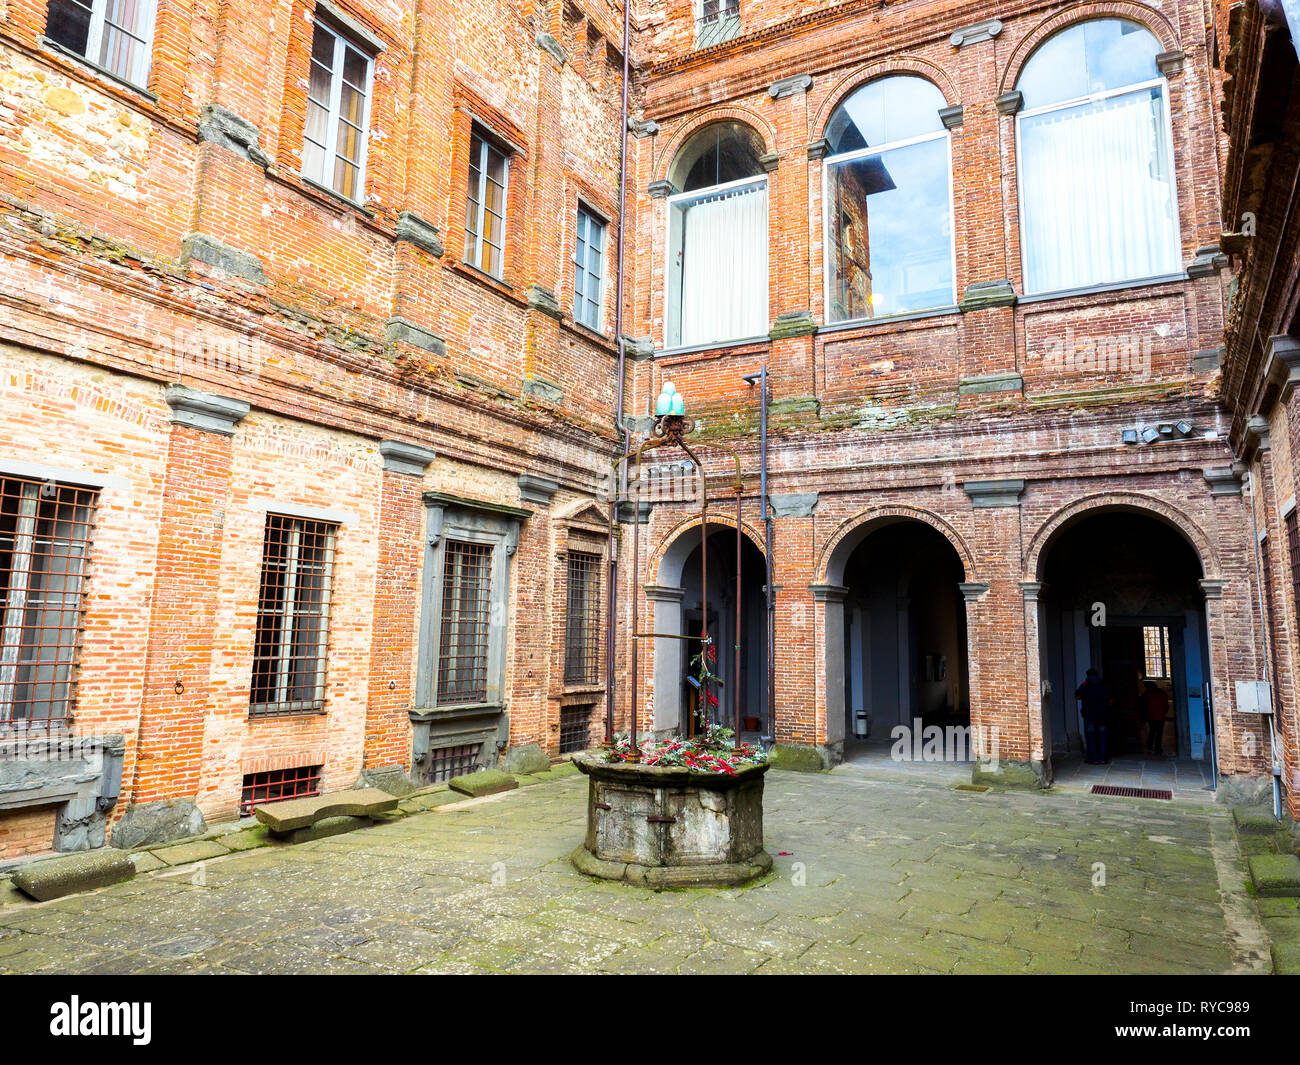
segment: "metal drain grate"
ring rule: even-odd
[[[1172,800],[1172,791],[1164,789],[1154,789],[1105,785],[1092,785],[1090,789],[1091,793],[1097,795],[1167,800]]]

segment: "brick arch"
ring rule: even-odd
[[[878,527],[899,520],[916,520],[928,525],[944,536],[956,553],[962,565],[965,582],[975,580],[976,567],[974,557],[965,541],[953,527],[937,515],[921,508],[903,505],[887,505],[868,509],[843,522],[835,531],[823,549],[816,570],[816,582],[837,584],[842,580],[844,567],[852,551]]]
[[[1025,558],[1025,581],[1040,580],[1042,565],[1049,548],[1059,533],[1079,520],[1099,513],[1121,511],[1141,513],[1160,521],[1180,533],[1197,554],[1205,579],[1218,579],[1220,572],[1219,558],[1212,541],[1198,525],[1182,511],[1160,498],[1134,492],[1106,492],[1084,497],[1061,508],[1042,524],[1031,539]]]
[[[931,82],[941,91],[948,106],[958,102],[956,90],[950,78],[942,68],[927,60],[915,56],[901,55],[871,62],[849,72],[836,83],[808,125],[813,137],[822,135],[835,109],[860,87],[882,77],[897,74],[914,74]]]
[[[1180,48],[1177,32],[1165,15],[1148,6],[1126,0],[1083,4],[1060,11],[1043,20],[1022,39],[1013,51],[1004,70],[998,90],[999,94],[1014,89],[1026,62],[1047,38],[1076,23],[1107,18],[1121,18],[1141,25],[1154,35],[1166,52]]]
[[[685,560],[699,544],[700,517],[696,515],[682,520],[668,530],[660,539],[648,561],[646,572],[653,575],[651,579],[654,583],[674,585],[680,581],[681,573],[670,573],[664,569],[666,561],[670,568],[676,560],[684,566]],[[736,521],[734,515],[724,515],[720,513],[709,513],[706,523],[711,533],[723,530],[736,530]],[[741,532],[761,554],[763,550],[763,534],[748,522],[742,522]],[[694,537],[686,536],[693,530],[697,533]]]
[[[685,121],[672,135],[661,152],[655,166],[655,179],[665,180],[680,149],[693,134],[707,125],[725,121],[736,122],[747,126],[757,133],[767,151],[773,151],[777,139],[775,127],[764,117],[755,111],[739,106],[725,106],[711,109],[696,115]]]

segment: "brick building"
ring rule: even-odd
[[[633,679],[626,638],[632,607],[659,632],[688,634],[708,619],[729,671],[739,641],[742,712],[754,730],[831,760],[911,719],[977,726],[1011,776],[1040,783],[1081,738],[1072,689],[1094,663],[1126,700],[1150,676],[1172,696],[1167,740],[1181,756],[1217,761],[1224,796],[1255,795],[1268,770],[1257,718],[1233,712],[1233,681],[1265,677],[1250,517],[1219,386],[1227,276],[1220,246],[1219,77],[1202,8],[1184,2],[978,5],[928,0],[790,6],[782,0],[647,0],[631,12],[629,113],[623,122],[624,10],[596,0],[270,0],[239,6],[203,0],[9,0],[0,3],[0,287],[3,634],[0,638],[0,856],[179,836],[263,799],[368,780],[428,782],[533,743],[555,758],[605,718],[609,562],[616,562],[615,718],[624,728],[633,684],[648,727],[679,728],[690,715],[689,640],[645,640]],[[708,458],[711,618],[702,611],[693,467],[659,461],[610,545],[608,474],[624,440],[637,444],[666,381],[685,395],[703,457],[719,442],[740,451],[748,510],[736,587],[734,500],[723,459]],[[767,367],[775,611],[775,714],[766,706],[756,370]]]
[[[1227,317],[1222,396],[1230,416],[1228,438],[1240,464],[1248,471],[1252,525],[1264,590],[1260,603],[1269,653],[1263,665],[1271,685],[1279,784],[1290,818],[1300,818],[1300,721],[1295,680],[1300,599],[1300,528],[1297,524],[1295,456],[1300,435],[1300,415],[1294,390],[1300,371],[1300,288],[1296,275],[1300,260],[1300,215],[1294,207],[1294,188],[1300,173],[1300,73],[1295,42],[1300,29],[1300,12],[1292,5],[1251,3],[1216,4],[1214,29],[1217,65],[1225,72],[1222,113],[1227,140],[1223,169],[1223,247],[1232,255],[1235,279]]]

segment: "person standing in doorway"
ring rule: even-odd
[[[1169,705],[1169,699],[1165,692],[1152,680],[1146,680],[1145,690],[1141,698],[1141,703],[1148,729],[1147,753],[1152,755],[1163,756],[1162,744],[1166,718]]]
[[[1087,763],[1093,765],[1109,763],[1107,737],[1107,714],[1113,699],[1108,688],[1095,668],[1089,668],[1086,672],[1085,681],[1075,690],[1084,724]]]

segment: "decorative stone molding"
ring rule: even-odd
[[[197,132],[200,140],[217,145],[266,169],[272,164],[270,158],[260,146],[260,131],[255,124],[220,104],[210,103],[202,107]]]
[[[950,43],[956,48],[994,38],[1001,34],[1003,27],[1002,21],[995,18],[981,21],[958,29],[950,36]]]
[[[1265,350],[1264,373],[1267,379],[1280,389],[1280,401],[1284,403],[1288,401],[1300,380],[1300,337],[1283,334],[1269,337],[1264,346]]]
[[[1044,586],[1043,582],[1037,581],[1022,581],[1020,585],[1025,602],[1036,602]]]
[[[1247,459],[1260,452],[1266,452],[1270,450],[1270,432],[1268,420],[1258,414],[1250,416],[1247,420],[1244,438],[1245,449]]]
[[[1160,73],[1168,77],[1181,73],[1183,69],[1186,54],[1181,50],[1173,50],[1160,53],[1154,58]]]
[[[1018,371],[998,374],[983,375],[960,380],[958,386],[959,395],[1023,391],[1023,377]]]
[[[1016,114],[1023,105],[1023,97],[1021,92],[1014,90],[1002,94],[995,98],[994,103],[997,110],[1000,115],[1008,116]]]
[[[939,109],[938,114],[945,128],[951,130],[962,126],[964,119],[964,106],[960,103],[948,106]]]
[[[648,193],[652,199],[663,199],[674,194],[676,190],[674,185],[670,181],[661,179],[651,182],[647,188]]]
[[[548,380],[532,375],[525,375],[521,380],[521,390],[524,395],[534,397],[550,403],[558,404],[563,401],[564,395],[562,388],[557,384]]]
[[[1212,373],[1221,366],[1224,352],[1223,348],[1201,350],[1193,356],[1193,373]]]
[[[625,336],[623,338],[623,348],[626,358],[636,361],[650,359],[654,357],[654,347],[653,340],[648,337],[636,338]]]
[[[619,503],[617,510],[617,520],[619,524],[630,524],[633,519],[633,502],[629,500],[624,500]],[[644,500],[636,503],[636,523],[643,525],[649,522],[652,508],[652,504]]]
[[[403,343],[427,351],[439,357],[446,357],[446,345],[443,339],[426,327],[400,316],[395,316],[387,321],[385,328],[386,341],[390,344]]]
[[[1205,578],[1198,581],[1204,596],[1208,600],[1216,600],[1221,599],[1227,583],[1225,579],[1215,579]]]
[[[349,15],[329,0],[316,0],[316,9],[325,14],[373,53],[379,54],[387,51],[387,45],[363,23]]]
[[[428,512],[427,538],[431,546],[438,544],[442,536],[448,512],[473,516],[477,515],[481,522],[489,524],[495,521],[505,526],[506,555],[513,555],[518,542],[519,525],[533,514],[532,510],[501,504],[490,503],[446,493],[430,491],[423,494],[422,500]]]
[[[769,494],[768,498],[773,516],[778,518],[797,517],[812,517],[819,500],[819,492],[803,493]]]
[[[958,583],[958,588],[966,602],[976,602],[988,592],[990,585],[986,582],[975,582],[970,581]]]
[[[829,153],[830,143],[828,139],[824,137],[807,144],[807,156],[810,161],[821,160]]]
[[[1227,256],[1223,254],[1219,246],[1215,244],[1198,248],[1192,261],[1186,268],[1187,277],[1195,279],[1205,277],[1216,274],[1227,267],[1229,263]]]
[[[1026,485],[1025,480],[1020,478],[973,481],[963,482],[962,486],[970,499],[974,508],[1015,507],[1020,506],[1020,497],[1023,493]]]
[[[808,586],[816,602],[844,603],[851,589],[845,586],[825,583],[813,583]]]
[[[1211,496],[1241,496],[1242,490],[1241,469],[1235,465],[1230,466],[1208,467],[1203,468],[1203,477],[1209,485]]]
[[[526,302],[528,307],[538,310],[558,320],[562,320],[563,312],[554,293],[548,288],[537,283],[529,284],[526,294]]]
[[[561,66],[565,64],[567,58],[563,48],[554,36],[546,32],[538,32],[535,36],[536,44],[550,55]]]
[[[654,421],[654,417],[650,415],[634,415],[624,414],[624,426],[627,431],[636,434],[648,433],[653,427]]]
[[[551,500],[559,489],[558,482],[526,473],[521,473],[517,479],[521,502],[544,506],[549,506]]]
[[[236,426],[250,411],[250,406],[247,402],[201,391],[177,384],[166,387],[164,398],[171,410],[171,423],[232,437]]]
[[[769,332],[769,339],[776,340],[816,334],[819,326],[808,310],[781,313],[778,315]]]
[[[768,92],[770,97],[774,99],[779,99],[807,92],[811,87],[813,80],[810,74],[801,74],[780,79],[769,86]]]
[[[633,120],[629,118],[628,123],[628,131],[638,138],[651,137],[656,136],[660,130],[659,124],[651,120]]]
[[[441,257],[445,251],[436,227],[410,211],[401,211],[395,229],[397,239],[412,244],[436,258]]]
[[[122,734],[98,736],[60,736],[57,731],[49,734],[17,734],[0,741],[0,813],[28,808],[57,806],[57,813],[51,847],[61,852],[90,850],[104,846],[108,811],[112,809],[120,795],[125,746]]]
[[[233,247],[211,236],[201,233],[194,233],[186,237],[182,243],[181,262],[187,268],[191,262],[197,262],[258,285],[265,285],[268,281],[262,263],[256,255]]]
[[[960,312],[967,313],[990,308],[1015,305],[1018,298],[1011,281],[1007,279],[989,281],[973,282],[967,288],[958,305]]]
[[[381,440],[379,447],[385,472],[422,477],[427,467],[436,456],[432,449],[396,440]]]
[[[778,169],[780,160],[778,152],[770,151],[760,156],[758,162],[764,171],[770,173]]]
[[[683,600],[685,595],[684,589],[680,587],[657,585],[645,585],[643,589],[647,600],[654,602],[679,602]]]

